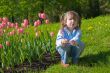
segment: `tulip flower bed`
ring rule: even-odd
[[[18,68],[18,69],[22,67],[22,68],[26,67],[25,68],[33,67],[32,66],[36,68],[37,69],[41,68],[41,69],[43,68],[44,69],[48,66],[57,62],[60,58],[59,59],[59,54],[56,52],[55,47],[55,35],[53,31],[50,31],[51,28],[47,28],[50,26],[46,24],[46,25],[39,27],[41,26],[30,26],[27,21],[26,19],[23,24],[22,22],[22,26],[17,26],[19,25],[12,23],[14,24],[11,24],[6,21],[7,22],[3,24],[2,22],[0,25],[0,57],[1,55],[0,60],[0,68],[6,72],[8,71],[12,72],[10,71],[18,71],[20,70],[14,70]],[[45,26],[45,30],[44,28]],[[36,64],[33,64],[34,63]]]

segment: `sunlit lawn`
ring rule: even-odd
[[[66,68],[61,67],[60,62],[59,63],[54,65],[55,66],[51,66],[45,71],[42,72],[45,73],[110,73],[110,46],[110,22],[109,18],[110,20],[110,15],[106,16],[101,16],[94,18],[86,20],[84,19],[82,22],[82,28],[81,26],[82,32],[82,39],[86,46],[85,49],[80,58],[78,65],[71,65],[70,67]],[[53,26],[57,26],[57,23],[56,25],[54,24]],[[56,29],[57,31],[57,28]]]

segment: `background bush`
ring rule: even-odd
[[[95,17],[99,15],[104,14],[110,13],[110,0],[69,0],[71,1],[63,0],[10,0],[12,1],[8,0],[0,0],[0,16],[2,17],[6,16],[13,22],[19,21],[20,23],[22,20],[22,19],[26,18],[30,20],[31,23],[37,19],[38,19],[38,13],[40,10],[44,10],[48,16],[49,19],[53,22],[58,21],[59,19],[59,17],[60,15],[68,10],[74,10],[79,13],[82,17],[86,18]]]

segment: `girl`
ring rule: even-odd
[[[59,31],[57,35],[56,42],[56,48],[59,53],[61,56],[61,64],[63,67],[67,67],[69,66],[68,61],[67,62],[69,56],[73,57],[72,58],[72,62],[75,64],[77,64],[78,60],[79,57],[81,52],[82,52],[84,48],[84,44],[82,43],[80,39],[81,35],[80,24],[82,23],[80,23],[81,21],[79,16],[76,12],[72,11],[69,11],[67,12],[62,16],[60,20],[61,22],[62,27]]]

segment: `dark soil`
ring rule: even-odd
[[[44,54],[45,58],[41,61],[43,62],[36,60],[38,61],[34,61],[30,64],[27,60],[22,64],[21,64],[14,66],[14,69],[11,68],[7,69],[3,69],[3,72],[6,73],[26,73],[31,70],[33,71],[37,71],[39,73],[39,71],[44,70],[45,70],[51,65],[58,63],[60,60],[60,56],[57,51],[55,54],[54,60],[52,60],[51,55],[52,54],[48,53]]]

